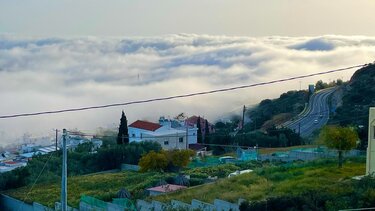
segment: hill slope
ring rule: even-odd
[[[245,131],[250,131],[256,129],[267,129],[275,124],[279,124],[286,121],[300,113],[304,108],[305,105],[308,101],[308,92],[304,90],[300,91],[289,91],[286,93],[281,94],[279,98],[275,99],[266,99],[260,102],[261,103],[246,113],[252,121],[252,122],[245,126]]]
[[[343,92],[342,105],[338,107],[335,114],[331,116],[329,124],[339,124],[344,126],[349,125],[357,126],[362,125],[364,130],[359,130],[360,137],[363,141],[367,140],[367,136],[368,118],[369,107],[375,106],[375,63],[360,69],[355,72],[347,85],[343,85]],[[362,143],[363,147],[365,147],[366,143]]]

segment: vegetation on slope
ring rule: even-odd
[[[240,175],[233,178],[220,180],[214,183],[201,186],[194,187],[171,194],[151,197],[153,199],[168,202],[172,199],[179,200],[190,203],[192,199],[196,199],[207,202],[212,203],[215,198],[226,200],[237,204],[239,197],[253,202],[253,204],[247,204],[247,207],[260,207],[264,209],[268,201],[276,202],[281,205],[286,199],[302,197],[302,201],[307,203],[316,200],[316,207],[307,207],[314,209],[334,209],[375,205],[375,192],[373,188],[375,185],[375,180],[365,180],[366,184],[357,181],[352,179],[353,176],[363,175],[365,171],[364,159],[349,160],[342,169],[338,169],[334,160],[323,160],[306,163],[277,166],[256,169],[256,171],[252,173]],[[301,207],[292,207],[297,204],[288,201],[290,207],[297,209]]]
[[[286,93],[281,94],[279,98],[275,99],[266,99],[262,101],[254,108],[249,110],[246,114],[252,120],[251,123],[247,124],[244,129],[246,131],[251,131],[255,129],[260,129],[265,123],[270,120],[275,116],[279,114],[284,114],[281,116],[290,118],[297,115],[303,110],[305,105],[308,101],[309,95],[305,89],[300,91],[289,91]],[[269,122],[266,125],[271,125]]]
[[[112,198],[116,198],[117,192],[122,188],[126,188],[135,198],[139,198],[143,196],[145,188],[151,187],[158,182],[163,179],[174,176],[176,174],[164,174],[152,172],[150,173],[126,172],[119,172],[117,173],[108,173],[69,177],[68,180],[68,202],[69,206],[78,207],[81,195],[87,195],[106,201],[112,201]],[[4,193],[26,202],[28,203],[37,202],[50,207],[54,207],[54,203],[60,200],[61,183],[58,181],[52,182],[38,184],[29,192],[31,185],[20,188],[9,190]]]
[[[104,173],[76,176],[68,177],[68,204],[74,207],[78,207],[80,198],[83,195],[91,196],[104,201],[112,201],[112,198],[116,198],[116,194],[120,189],[125,188],[131,193],[133,199],[141,199],[145,198],[147,193],[145,189],[165,183],[174,184],[178,184],[178,178],[182,176],[175,173],[145,172],[147,173],[136,172],[132,172],[122,171],[124,172],[108,173]],[[37,202],[50,207],[53,207],[55,202],[60,200],[61,185],[60,181],[52,181],[36,184],[30,192],[30,190],[32,185],[25,186],[17,189],[14,189],[3,192],[4,193],[28,203]],[[225,165],[184,170],[183,174],[190,175],[190,179],[187,185],[192,186],[204,184],[209,176],[221,178],[225,177],[230,173],[240,169],[251,167],[255,167],[256,164],[248,164],[244,166],[244,164],[237,166],[233,164],[223,164]]]
[[[68,176],[80,175],[107,170],[118,169],[122,163],[137,164],[141,156],[146,153],[152,151],[160,151],[161,147],[160,144],[152,142],[143,142],[139,143],[133,143],[126,145],[110,145],[98,149],[96,153],[91,153],[89,144],[80,144],[75,151],[69,151],[68,156]],[[2,173],[0,175],[0,190],[5,190],[20,187],[26,185],[31,184],[39,177],[38,181],[48,182],[49,181],[56,181],[60,180],[62,155],[61,150],[56,153],[35,156],[29,161],[27,166],[19,168],[13,171]],[[44,169],[43,174],[39,175],[39,174]]]
[[[367,146],[367,139],[368,117],[369,107],[375,106],[375,63],[360,69],[354,73],[349,83],[344,87],[344,91],[342,101],[342,106],[337,108],[336,112],[332,117],[329,123],[332,124],[339,124],[343,126],[351,125],[356,127],[362,125],[363,127],[359,128],[359,136],[362,141],[360,147],[364,150]]]

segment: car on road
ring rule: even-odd
[[[314,121],[314,124],[317,124],[318,122],[318,120],[316,118]]]

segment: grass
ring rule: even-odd
[[[144,193],[144,189],[152,186],[159,181],[167,177],[172,176],[172,174],[149,173],[125,172],[120,172],[116,173],[94,174],[89,175],[69,177],[68,180],[68,205],[74,207],[78,207],[81,195],[88,195],[106,201],[110,201],[115,198],[117,193],[121,188],[125,188],[130,191],[133,195],[141,195]],[[38,184],[30,191],[31,186],[24,187],[7,191],[4,193],[10,196],[19,199],[28,203],[35,201],[49,207],[54,207],[54,203],[60,200],[61,183],[60,182],[48,183],[42,183]]]
[[[275,166],[272,164],[266,164],[262,167],[249,167],[256,170],[252,173],[240,175],[229,179],[225,177],[230,173],[240,168],[232,164],[228,164],[212,167],[197,168],[186,170],[185,173],[190,175],[194,178],[201,179],[207,178],[207,175],[223,177],[213,183],[206,184],[193,187],[170,194],[146,198],[167,202],[173,199],[190,203],[192,199],[196,199],[207,202],[212,203],[215,198],[221,199],[236,203],[239,198],[254,201],[266,199],[267,197],[278,196],[289,194],[293,194],[297,195],[308,190],[314,191],[323,188],[333,193],[347,193],[348,191],[345,184],[351,181],[351,177],[365,174],[365,163],[364,159],[354,159],[346,161],[342,169],[337,169],[337,160],[324,160]],[[78,207],[81,195],[88,195],[106,201],[110,201],[115,198],[117,193],[121,188],[125,188],[130,191],[134,198],[145,198],[144,189],[153,186],[162,179],[165,180],[169,179],[177,175],[172,173],[164,173],[164,174],[152,172],[147,173],[129,172],[116,172],[68,177],[68,205],[74,207]],[[50,207],[54,207],[54,203],[60,200],[60,181],[36,184],[29,194],[30,186],[20,188],[6,191],[5,194],[29,203],[37,202]]]
[[[314,148],[318,146],[315,145],[301,145],[297,146],[287,147],[269,148],[260,148],[259,151],[260,154],[269,154],[277,152],[286,152],[294,149],[305,148]]]
[[[252,173],[240,175],[236,177],[228,179],[221,179],[214,183],[186,189],[175,193],[148,198],[165,202],[169,202],[172,199],[178,200],[190,203],[192,199],[197,199],[205,202],[212,203],[216,198],[236,203],[240,197],[241,198],[252,201],[267,199],[265,198],[269,197],[287,195],[289,194],[298,195],[304,192],[318,190],[323,188],[332,192],[340,192],[351,191],[346,189],[345,183],[351,181],[351,177],[365,174],[365,164],[363,160],[351,161],[346,162],[342,168],[338,169],[335,160],[327,162],[317,161],[305,164],[297,164],[286,167],[284,166],[270,167],[259,169]]]

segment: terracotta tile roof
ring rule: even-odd
[[[185,186],[183,186],[171,184],[166,184],[168,185],[164,185],[155,187],[153,187],[146,190],[160,192],[164,193],[173,192],[178,190],[188,188]]]
[[[158,129],[163,126],[156,123],[149,122],[145,121],[138,120],[129,125],[129,127],[137,128],[146,130],[150,131],[154,131]]]
[[[7,161],[3,162],[3,163],[11,165],[17,164],[17,162],[11,161]]]

